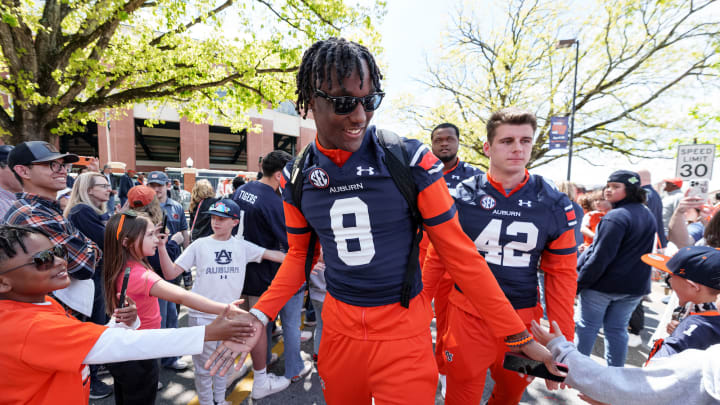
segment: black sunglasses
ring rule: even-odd
[[[340,115],[346,115],[352,113],[355,109],[358,103],[361,103],[366,112],[375,111],[380,105],[385,93],[383,92],[375,92],[363,97],[345,96],[331,96],[324,92],[316,89],[314,93],[315,96],[321,97],[329,101],[333,104],[335,114]]]
[[[56,245],[54,247],[37,253],[32,256],[32,261],[0,272],[2,274],[18,269],[25,266],[35,264],[37,271],[46,271],[52,268],[54,264],[54,258],[56,257],[67,260],[67,249],[62,245]]]

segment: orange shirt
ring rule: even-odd
[[[598,210],[594,210],[585,214],[585,216],[583,219],[583,225],[587,226],[592,232],[596,232],[597,226],[600,221],[606,213]],[[593,238],[583,235],[583,243],[588,246],[593,243]]]
[[[32,405],[55,404],[83,405],[88,403],[90,386],[89,377],[89,368],[82,363],[106,327],[90,323],[84,323],[66,314],[65,310],[53,299],[48,297],[45,305],[18,302],[7,300],[0,300],[0,324],[4,326],[0,339],[0,368],[2,375],[0,379],[0,404],[5,405],[34,404]]]

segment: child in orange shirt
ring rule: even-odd
[[[4,371],[0,382],[0,404],[55,404],[60,402],[73,405],[87,404],[89,399],[89,364],[103,364],[122,361],[201,353],[204,341],[229,339],[235,335],[238,342],[254,334],[253,328],[246,321],[232,321],[223,315],[211,324],[203,327],[146,331],[129,330],[125,327],[111,327],[81,322],[71,316],[48,293],[69,286],[65,248],[61,245],[54,245],[42,229],[22,226],[0,225],[0,323],[5,327],[0,337],[0,368]],[[132,300],[126,300],[131,304],[115,311],[110,326],[119,326],[118,321],[137,327],[137,312]]]
[[[612,209],[612,204],[603,198],[602,191],[597,191],[589,198],[591,199],[590,203],[593,209],[592,211],[586,213],[582,221],[581,233],[583,234],[583,243],[579,248],[579,252],[583,251],[592,244],[597,226],[600,221],[605,214]]]

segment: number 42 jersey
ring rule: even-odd
[[[576,285],[576,247],[573,228],[576,220],[570,199],[538,175],[529,175],[526,170],[525,180],[513,190],[505,190],[487,174],[475,175],[458,184],[451,192],[455,200],[461,226],[484,257],[506,296],[515,309],[535,307],[538,303],[537,290],[538,283],[537,270],[541,267],[554,282],[553,276],[563,274],[555,285],[564,290],[560,294],[574,297]],[[553,293],[548,285],[548,296]]]

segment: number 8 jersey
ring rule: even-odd
[[[484,257],[506,296],[515,309],[535,307],[538,303],[537,290],[538,283],[537,272],[541,267],[552,281],[555,274],[563,274],[559,284],[564,291],[560,294],[574,297],[576,286],[576,247],[573,228],[577,221],[569,198],[544,180],[541,176],[529,175],[526,170],[526,179],[513,190],[504,190],[501,184],[495,182],[487,174],[477,175],[467,179],[451,190],[457,209],[461,226]],[[549,296],[558,291],[548,291]]]
[[[370,127],[359,150],[355,152],[339,167],[313,143],[301,174],[303,187],[301,209],[307,223],[317,233],[326,266],[327,291],[336,299],[355,306],[375,307],[399,302],[404,273],[410,253],[413,231],[409,207],[393,180],[384,162],[384,152],[374,133],[374,127]],[[403,139],[409,158],[411,171],[419,192],[442,178],[442,163],[418,140]],[[442,214],[426,221],[438,223],[451,219],[456,212],[451,204]],[[423,289],[419,269],[412,284],[411,297],[415,297]],[[291,187],[286,187],[283,192],[285,202],[296,207]],[[297,229],[288,227],[288,234],[306,234],[310,229]],[[287,182],[293,161],[283,171]]]

